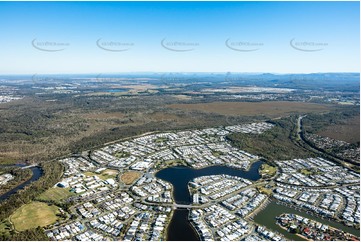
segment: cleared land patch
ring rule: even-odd
[[[125,183],[127,185],[131,184],[137,179],[140,177],[140,173],[138,172],[132,171],[128,171],[130,172],[125,172],[121,177],[121,181]]]
[[[112,179],[116,178],[116,177],[118,173],[118,171],[116,170],[111,169],[107,169],[103,171],[99,174],[100,173],[90,172],[85,172],[84,174],[87,176],[94,176],[94,175],[99,177],[100,179],[104,180],[112,178]]]
[[[45,203],[39,202],[32,202],[21,207],[15,211],[13,215],[10,216],[10,219],[14,226],[17,231],[22,231],[40,226],[42,227],[54,223],[59,218],[55,215],[58,213],[58,207],[54,205],[50,205],[50,206]]]
[[[351,143],[359,142],[360,140],[360,115],[359,115],[352,118],[344,120],[344,124],[338,124],[330,125],[326,127],[317,133],[319,135],[329,137],[334,139],[339,140],[345,141]]]
[[[185,95],[173,95],[176,99],[181,100],[190,100],[193,98],[191,96]]]
[[[333,105],[310,103],[299,102],[279,101],[270,101],[266,102],[213,102],[209,103],[187,104],[172,104],[167,107],[179,109],[199,111],[216,113],[223,115],[243,115],[247,116],[260,115],[266,115],[270,117],[276,117],[284,115],[288,115],[294,113],[300,113],[321,112],[328,111],[333,109]]]
[[[57,188],[51,188],[46,191],[38,196],[37,199],[39,200],[46,201],[50,201],[59,202],[70,197],[70,196],[75,195],[67,190],[69,189],[63,188],[59,188],[55,187]]]

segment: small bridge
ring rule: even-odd
[[[206,205],[198,205],[200,204],[195,205],[187,204],[189,205],[185,204],[178,204],[174,203],[173,206],[174,209],[181,208],[191,209],[192,208],[201,208],[205,206]]]

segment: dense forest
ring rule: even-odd
[[[254,134],[234,133],[227,136],[227,139],[231,141],[233,145],[234,145],[245,151],[258,155],[272,161],[277,160],[285,160],[297,158],[303,158],[310,157],[314,156],[314,154],[302,146],[299,141],[296,134],[296,130],[297,116],[293,116],[272,121],[275,126],[271,129],[261,134]]]
[[[315,133],[323,129],[328,126],[336,124],[347,124],[347,120],[348,120],[356,116],[360,115],[360,107],[358,106],[353,106],[347,107],[347,106],[332,112],[326,113],[319,114],[321,113],[311,113],[306,116],[303,120],[303,125],[306,130],[311,133]]]

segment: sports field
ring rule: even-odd
[[[32,202],[23,206],[18,209],[10,216],[10,220],[14,226],[17,231],[22,231],[40,226],[42,227],[56,222],[57,218],[56,214],[58,213],[58,207],[54,205],[49,205],[45,203],[39,202]]]
[[[121,176],[121,180],[127,185],[131,184],[137,179],[140,177],[140,173],[138,172],[132,171],[128,171],[130,172],[126,172]]]
[[[38,196],[37,198],[38,200],[49,201],[60,202],[65,199],[75,194],[68,191],[70,190],[66,188],[62,188],[54,187],[56,188],[51,188],[46,191]]]

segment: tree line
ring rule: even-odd
[[[44,162],[40,164],[43,174],[37,181],[33,182],[28,186],[14,194],[0,204],[0,221],[4,222],[10,215],[14,213],[16,209],[32,201],[39,195],[44,192],[48,189],[56,184],[60,179],[62,175],[64,167],[60,162],[56,161],[54,162]],[[8,233],[0,233],[0,240],[47,240],[46,236],[41,228],[37,228],[19,232],[13,230]]]

